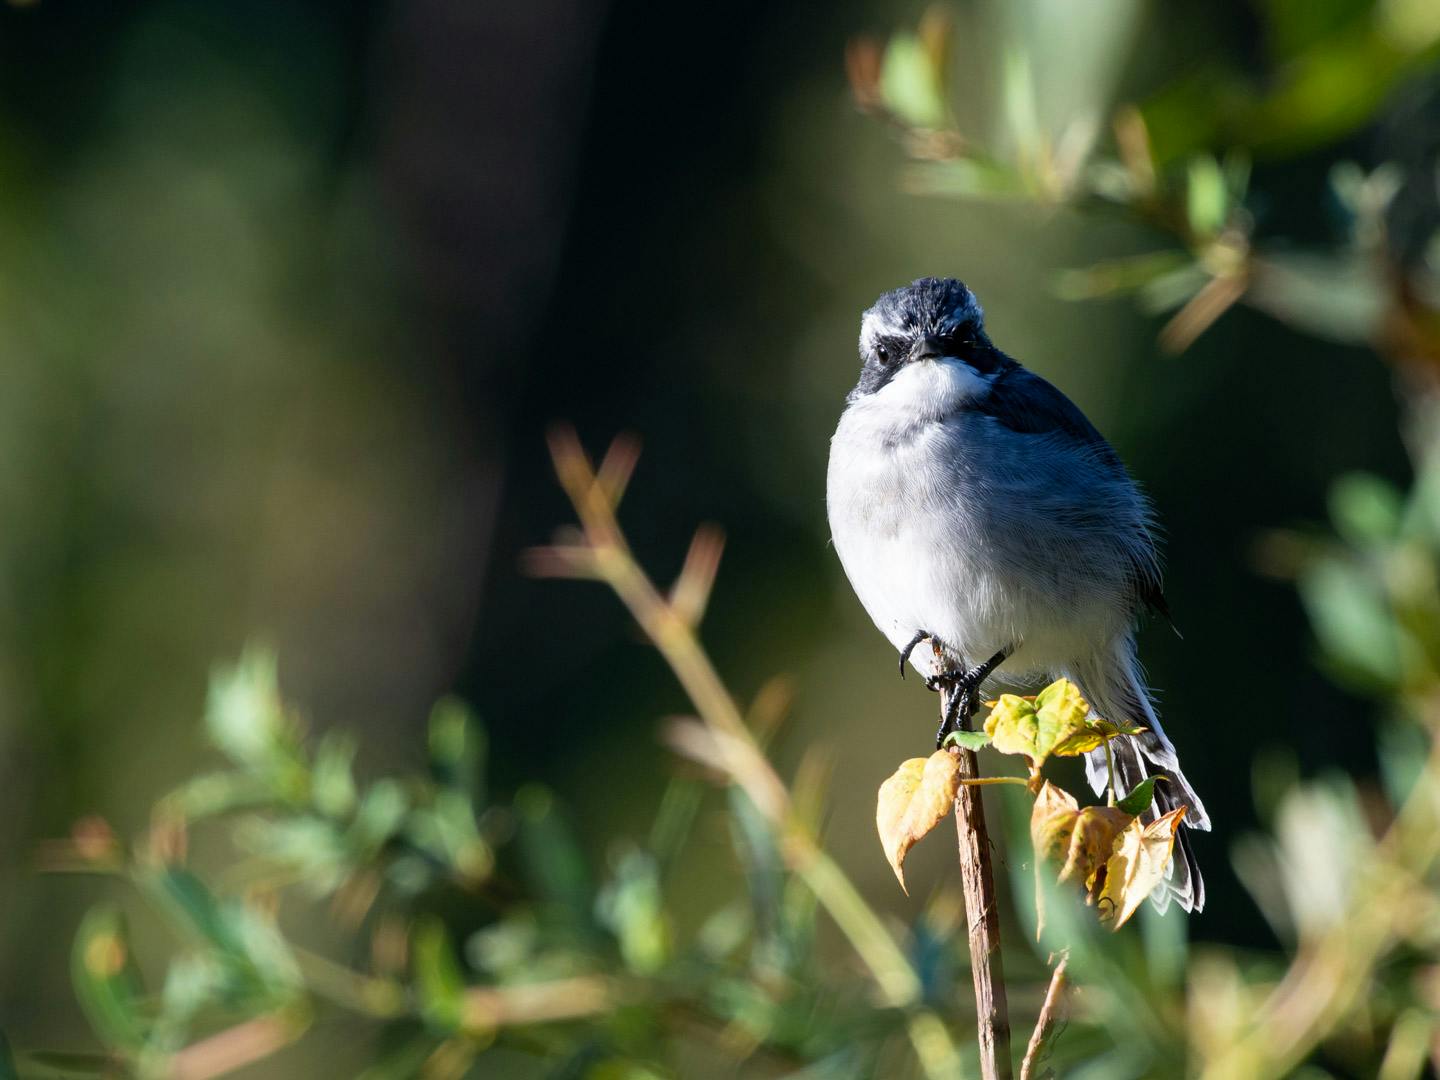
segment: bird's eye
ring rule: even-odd
[[[879,361],[883,364],[888,363],[890,359],[890,353],[888,347],[882,343],[876,345],[876,355]]]

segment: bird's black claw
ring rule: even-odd
[[[902,679],[906,678],[906,666],[915,648],[922,642],[931,638],[929,632],[922,629],[917,631],[899,654],[899,672]],[[929,686],[929,679],[926,684]]]

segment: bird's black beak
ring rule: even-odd
[[[939,339],[930,335],[923,335],[914,343],[910,356],[910,361],[916,361],[941,358],[945,353]]]

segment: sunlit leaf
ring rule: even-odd
[[[1186,194],[1186,215],[1191,232],[1197,237],[1209,237],[1219,232],[1225,221],[1228,210],[1228,197],[1225,177],[1218,162],[1209,154],[1199,154],[1192,158],[1188,167]]]
[[[970,750],[978,750],[990,745],[993,736],[983,731],[969,731],[957,730],[949,733],[945,739],[945,745],[958,745]]]
[[[936,62],[936,50],[927,46],[920,37],[909,33],[897,33],[888,43],[880,71],[880,97],[887,109],[906,123],[918,128],[938,128],[945,124],[946,113],[945,90],[945,71]]]
[[[905,761],[880,787],[877,804],[876,821],[883,848],[902,889],[906,889],[903,872],[903,864],[908,851],[951,812],[960,783],[958,758],[946,751],[938,750],[927,759],[916,758]]]
[[[1131,917],[1145,899],[1165,880],[1167,868],[1172,857],[1175,835],[1187,808],[1182,806],[1143,826],[1138,818],[1132,819],[1114,843],[1113,853],[1106,862],[1103,881],[1096,899],[1100,922],[1117,930]]]
[[[1131,815],[1139,815],[1150,806],[1153,798],[1153,790],[1159,777],[1151,776],[1137,784],[1124,798],[1117,800],[1117,808]]]
[[[992,737],[992,746],[1001,753],[1022,755],[1029,759],[1033,776],[1037,773],[1044,761],[1051,756],[1077,756],[1097,748],[1108,738],[1141,730],[1133,727],[1123,728],[1090,716],[1089,706],[1073,683],[1062,679],[1047,687],[1033,699],[1006,694],[996,702],[985,722],[985,732]]]
[[[278,683],[278,664],[273,652],[252,647],[248,649],[234,666],[216,670],[211,679],[205,719],[211,736],[222,751],[238,761],[250,764],[263,763],[273,754],[285,723]]]

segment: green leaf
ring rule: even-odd
[[[413,939],[414,971],[421,1015],[430,1026],[445,1032],[455,1031],[460,1025],[463,1017],[464,980],[447,929],[441,921],[432,916],[417,922]]]
[[[353,810],[357,797],[352,765],[356,752],[356,741],[347,734],[331,731],[322,738],[316,751],[311,780],[312,799],[317,810],[329,818],[343,818]]]
[[[1191,159],[1188,170],[1186,197],[1186,209],[1189,227],[1197,238],[1208,238],[1218,233],[1226,221],[1228,196],[1225,176],[1215,158],[1207,154],[1200,154]]]
[[[953,731],[944,739],[944,745],[948,746],[952,744],[960,746],[970,750],[977,750],[990,746],[993,737],[985,731]]]
[[[1330,515],[1342,537],[1355,546],[1367,546],[1392,539],[1398,531],[1403,507],[1402,496],[1390,483],[1372,474],[1353,472],[1341,476],[1332,486],[1329,495]]]
[[[198,877],[183,869],[168,867],[143,877],[141,881],[159,901],[182,918],[201,939],[215,950],[212,955],[223,964],[238,989],[268,1002],[285,1000],[301,982],[298,966],[287,944],[272,921],[238,900],[218,900]]]
[[[117,907],[108,904],[92,908],[80,923],[72,949],[71,974],[77,998],[97,1036],[108,1046],[122,1051],[137,1052],[145,1042],[146,1026],[141,1013],[142,990],[132,957],[124,920]]]
[[[1138,784],[1123,798],[1117,802],[1118,808],[1130,815],[1137,816],[1150,806],[1153,798],[1153,792],[1156,782],[1160,778],[1152,776],[1145,779]]]
[[[445,698],[435,705],[430,715],[428,736],[431,765],[437,777],[446,785],[463,791],[476,806],[484,801],[483,776],[487,745],[486,734],[468,707],[457,698]]]
[[[412,811],[405,828],[407,838],[418,847],[433,855],[465,879],[477,882],[489,877],[494,865],[494,856],[489,846],[479,832],[470,800],[461,792],[456,790],[440,790],[431,805]]]
[[[1401,675],[1401,653],[1397,628],[1381,585],[1362,567],[1340,558],[1317,559],[1304,569],[1298,579],[1299,591],[1317,637],[1329,656],[1343,665],[1349,674],[1362,675],[1384,687],[1394,685]]]
[[[891,38],[885,51],[881,72],[881,95],[886,107],[904,122],[914,127],[936,129],[945,125],[947,114],[943,70],[936,62],[935,56],[916,35],[901,33]]]
[[[621,852],[616,861],[614,879],[601,890],[596,902],[598,920],[613,932],[618,942],[622,959],[630,970],[641,975],[652,975],[662,969],[670,956],[672,933],[663,905],[658,868],[653,857],[631,845]]]
[[[375,782],[364,795],[347,835],[347,841],[362,858],[370,858],[402,828],[410,806],[410,800],[402,786],[395,780],[387,778]]]
[[[277,659],[271,651],[251,647],[247,649],[235,666],[217,670],[211,677],[205,720],[209,733],[219,749],[238,762],[253,765],[266,763],[274,756],[284,725],[284,715],[279,692]]]

